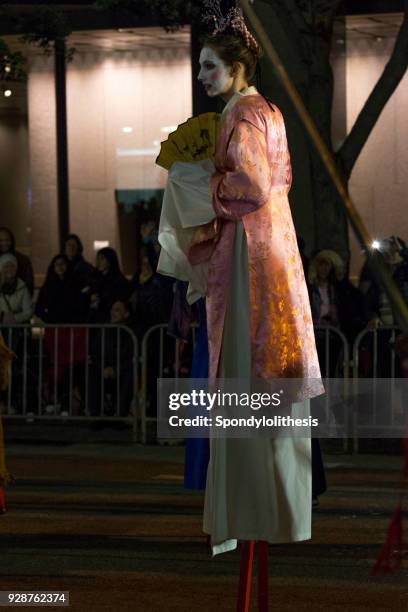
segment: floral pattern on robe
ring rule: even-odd
[[[207,314],[210,362],[209,379],[217,377],[224,322],[227,304],[236,222],[242,221],[246,233],[248,248],[251,334],[251,366],[253,378],[271,379],[276,377],[299,379],[294,401],[300,401],[324,393],[317,354],[308,293],[288,199],[292,177],[290,159],[283,117],[276,105],[270,106],[260,94],[242,96],[223,117],[215,157],[216,173],[211,176],[210,185],[213,207],[217,217],[217,233],[209,264],[207,295]]]

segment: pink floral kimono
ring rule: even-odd
[[[242,222],[247,239],[251,334],[251,373],[254,378],[269,378],[281,377],[302,379],[297,399],[306,399],[319,395],[324,391],[321,381],[308,293],[287,194],[291,185],[291,167],[283,118],[277,107],[269,104],[254,88],[249,88],[246,95],[236,94],[225,107],[215,159],[216,171],[210,179],[213,208],[218,219],[216,245],[210,260],[207,291],[207,318],[210,352],[210,378],[217,376],[224,322],[231,276],[234,239],[238,221]],[[200,260],[198,246],[194,256],[195,263]]]
[[[324,392],[321,380],[308,295],[288,200],[291,178],[291,168],[283,118],[277,107],[270,104],[252,87],[231,97],[223,111],[215,161],[215,171],[208,175],[209,216],[200,215],[199,228],[192,232],[190,220],[188,237],[189,247],[178,260],[179,267],[186,271],[184,278],[194,285],[195,269],[206,265],[206,290],[200,289],[206,296],[210,367],[210,378],[292,378],[297,381],[296,394],[292,408],[294,416],[303,417],[309,415],[309,399]],[[210,441],[210,460],[207,475],[203,530],[211,536],[213,554],[235,549],[238,540],[261,540],[278,543],[305,540],[311,537],[311,463],[310,440],[302,438],[277,438],[231,439],[212,437]],[[202,164],[184,164],[177,165],[168,177],[179,187],[191,185],[193,173],[201,176]],[[164,238],[163,273],[170,273],[171,266],[164,266],[165,259],[175,255]],[[205,196],[201,188],[196,200],[203,203]],[[174,207],[181,211],[181,192]],[[190,195],[190,210],[194,210],[194,199]],[[190,181],[183,178],[190,173]]]

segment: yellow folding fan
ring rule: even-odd
[[[156,164],[168,170],[175,161],[196,161],[208,158],[214,159],[215,155],[215,149],[219,130],[220,120],[220,114],[213,112],[207,112],[191,118],[179,125],[175,131],[170,133],[168,139],[162,142],[160,153],[156,160]]]

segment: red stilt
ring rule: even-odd
[[[258,544],[258,608],[259,612],[268,612],[268,543],[265,541],[259,541]]]
[[[0,485],[0,514],[6,512],[6,506],[5,495],[3,486]]]
[[[400,480],[400,487],[402,491],[399,496],[399,502],[388,527],[387,538],[376,560],[371,572],[372,576],[382,576],[397,571],[401,567],[405,550],[403,535],[403,512],[404,498],[407,492],[408,476],[408,430],[404,440],[404,465]]]
[[[254,541],[245,541],[242,543],[241,558],[241,566],[239,583],[237,607],[237,612],[249,612],[252,577],[252,571],[254,551]]]

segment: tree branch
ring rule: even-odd
[[[398,34],[392,54],[381,76],[358,116],[354,125],[336,156],[347,179],[349,178],[356,161],[383,109],[390,98],[407,70],[408,62],[408,0],[406,0],[404,20]]]
[[[327,29],[331,30],[333,20],[336,15],[341,4],[343,0],[314,0],[314,14],[317,18],[317,23],[323,26]]]
[[[274,42],[274,44],[279,51],[281,58],[287,66],[293,79],[298,83],[297,75],[303,78],[305,73],[305,66],[303,60],[301,47],[298,43],[300,38],[294,25],[289,19],[286,10],[280,11],[280,0],[265,0],[258,5],[267,5],[268,19],[267,27],[269,36]],[[260,6],[260,10],[264,13],[265,9]],[[255,11],[257,8],[257,4],[255,0]]]
[[[311,29],[307,22],[303,13],[302,6],[299,7],[296,0],[279,0],[277,2],[280,6],[281,11],[285,10],[290,17],[295,27],[298,36],[300,32],[306,31]]]

